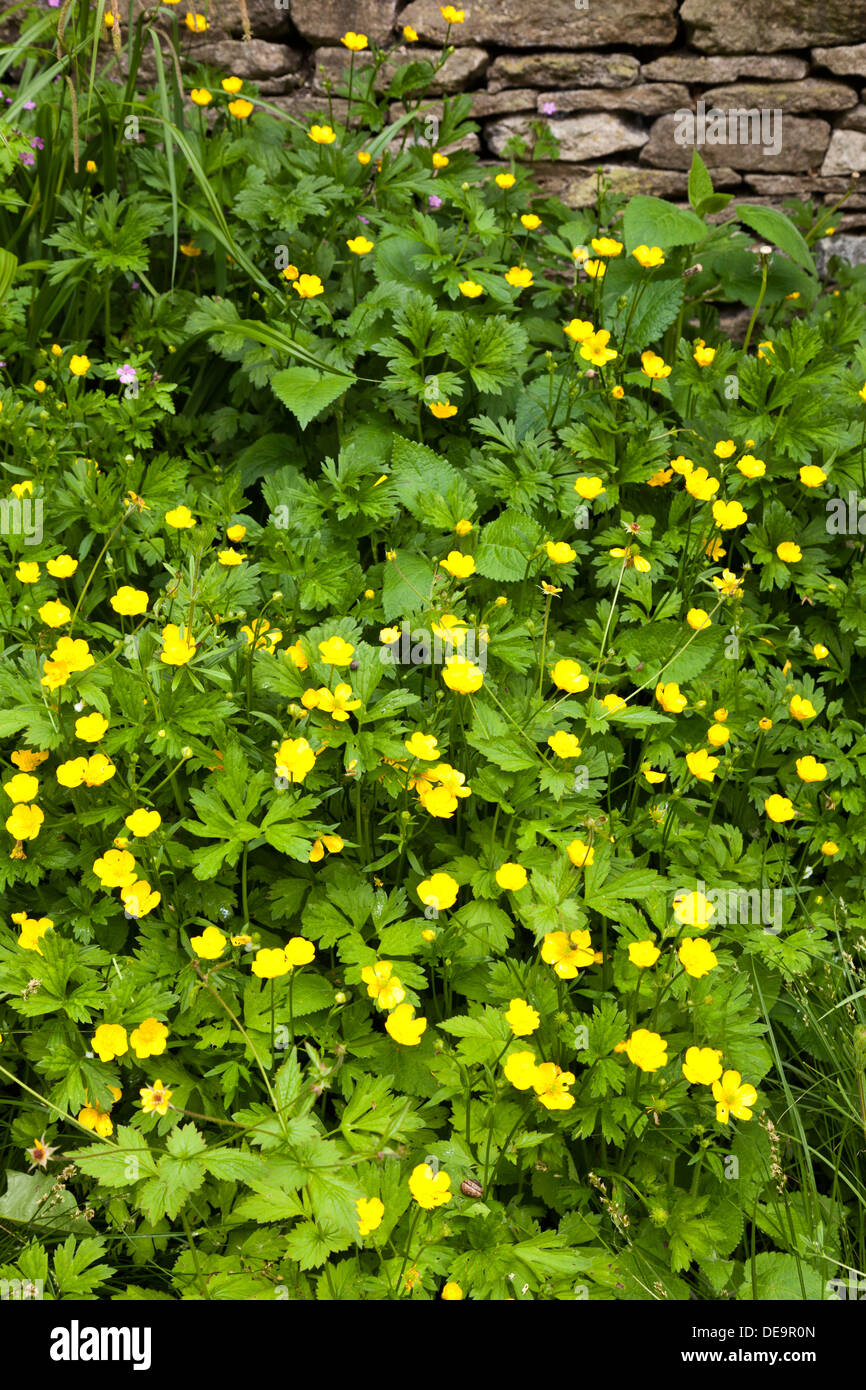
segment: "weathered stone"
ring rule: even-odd
[[[392,36],[396,13],[396,0],[327,0],[291,0],[291,18],[298,32],[313,45],[338,45],[343,34],[350,30],[365,34],[371,42],[383,48]]]
[[[535,111],[538,95],[534,88],[519,89],[510,89],[498,92],[493,92],[484,90],[472,93],[473,98],[471,115],[475,119],[487,118],[508,113],[512,114]]]
[[[834,130],[821,170],[822,176],[847,175],[853,171],[866,172],[866,133],[852,130]]]
[[[809,70],[807,61],[793,55],[780,54],[776,55],[707,56],[689,53],[675,53],[663,56],[641,67],[641,75],[643,79],[705,84],[733,82],[741,77],[768,80],[797,80],[805,77]]]
[[[845,111],[857,105],[857,93],[845,84],[828,80],[809,78],[789,83],[771,83],[747,82],[709,89],[701,94],[707,107],[716,106],[731,109],[736,107],[774,109],[792,113]]]
[[[471,93],[472,99],[471,119],[482,119],[505,114],[526,113],[531,116],[535,114],[537,94],[532,88],[522,92],[512,91],[500,93],[492,93],[482,90]],[[418,123],[423,126],[425,120],[431,117],[439,121],[443,119],[443,108],[441,103],[429,103],[425,101],[423,114],[418,116]],[[402,103],[396,102],[391,104],[389,111],[389,119],[394,120],[405,114],[405,108]]]
[[[847,130],[866,132],[866,105],[861,104],[856,107],[847,113],[839,120],[837,128]]]
[[[432,95],[450,94],[464,90],[482,77],[489,61],[487,50],[471,47],[454,50],[426,89],[426,93]],[[313,83],[315,91],[324,91],[326,81],[336,86],[340,84],[350,65],[350,55],[345,49],[319,48],[314,55],[315,69]],[[421,50],[413,46],[411,51],[403,48],[396,51],[392,60],[384,65],[377,76],[376,87],[381,90],[387,87],[397,67],[406,62],[410,57],[416,61],[428,60],[435,64],[440,51],[428,49]],[[369,53],[362,52],[355,55],[355,72],[363,71],[373,60]],[[416,91],[409,97],[413,102],[419,97]]]
[[[237,40],[224,40],[196,45],[192,50],[190,56],[195,62],[207,64],[217,68],[229,75],[233,75],[249,80],[269,79],[299,72],[302,65],[302,58],[300,53],[286,45],[266,42],[260,39],[254,39],[248,42]]]
[[[858,45],[852,45],[829,48],[814,48],[812,52],[812,61],[815,66],[825,67],[835,74],[866,77],[866,43]]]
[[[756,170],[764,172],[803,172],[820,166],[828,147],[831,130],[829,123],[821,120],[784,115],[780,118],[781,129],[778,153],[774,152],[772,142],[739,143],[741,121],[735,123],[731,112],[727,133],[733,140],[723,144],[702,143],[690,134],[677,114],[672,113],[659,118],[652,127],[650,138],[641,155],[641,161],[659,167],[690,168],[693,148],[697,147],[705,163],[711,167],[724,165],[743,170]]]
[[[455,44],[492,44],[508,49],[535,48],[594,48],[622,42],[626,36],[645,46],[672,43],[677,35],[676,0],[604,0],[604,4],[590,4],[584,9],[576,9],[573,0],[474,0],[466,11],[465,23],[451,26],[449,41]],[[411,24],[422,38],[442,42],[447,27],[440,12],[440,0],[414,0],[400,15],[401,24]]]
[[[348,101],[335,98],[330,101],[330,112],[328,100],[306,89],[306,90],[288,95],[276,95],[270,98],[271,104],[290,115],[305,125],[328,123],[331,118],[338,123],[345,123],[348,112]]]
[[[630,196],[641,194],[675,200],[687,197],[688,176],[687,172],[616,165],[605,165],[603,171],[615,193]],[[534,168],[537,180],[543,191],[559,197],[570,207],[594,206],[597,196],[597,165],[541,163]],[[734,170],[716,169],[713,174],[713,181],[717,189],[736,187],[742,180]]]
[[[843,235],[820,239],[814,251],[819,274],[824,278],[827,274],[829,260],[833,256],[838,256],[853,265],[866,264],[866,237]]]
[[[806,0],[767,0],[756,6],[745,5],[742,0],[686,0],[679,11],[692,43],[700,50],[717,53],[773,52],[787,48],[801,48],[807,45],[831,45],[866,39],[866,7],[858,0],[820,0]]]
[[[565,163],[596,159],[615,152],[639,148],[645,144],[648,138],[645,132],[632,123],[620,117],[604,113],[549,121],[549,130],[559,142],[559,156]],[[484,130],[487,146],[497,155],[505,154],[507,142],[516,137],[526,140],[531,150],[534,137],[529,118],[517,116],[488,124]]]
[[[799,198],[804,200],[820,198],[831,200],[839,197],[846,191],[849,181],[840,177],[798,177],[791,175],[764,175],[750,172],[746,177],[747,185],[761,195],[780,198]]]
[[[246,0],[246,8],[249,20],[251,34],[259,38],[275,38],[289,35],[291,28],[288,8],[284,0],[282,8],[278,8],[273,0]],[[243,16],[239,0],[210,0],[206,8],[209,25],[208,35],[212,41],[232,36],[242,37],[244,33]],[[182,27],[181,31],[185,36],[187,31]],[[189,9],[197,9],[195,5],[190,5]],[[122,5],[121,14],[125,13]]]
[[[537,97],[538,109],[543,115],[545,105],[553,104],[557,115],[577,111],[624,111],[643,116],[659,115],[679,107],[689,107],[691,100],[688,87],[670,83],[639,84],[621,89],[598,88],[542,93]]]
[[[488,73],[488,89],[495,92],[508,87],[569,87],[580,86],[623,87],[635,81],[640,70],[638,59],[630,54],[606,54],[551,52],[526,54],[506,54],[495,59]]]

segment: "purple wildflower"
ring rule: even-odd
[[[544,102],[541,107],[541,113],[546,116],[551,116],[557,113],[557,108],[555,102],[551,101]]]
[[[31,147],[40,150],[40,151],[44,149],[44,138],[36,136],[31,139]]]
[[[443,201],[441,198],[436,195],[429,195],[428,200],[430,208],[435,210],[441,208]]]
[[[23,110],[32,110],[36,108],[36,102],[33,100],[29,100],[23,103]]]
[[[126,363],[116,369],[116,374],[122,384],[127,385],[133,384],[137,379],[137,372],[133,365]]]
[[[20,162],[26,166],[31,166],[35,165],[35,155],[30,151],[25,151],[20,153],[19,158]]]

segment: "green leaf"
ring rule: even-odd
[[[699,242],[707,235],[707,226],[694,212],[680,208],[660,198],[643,195],[637,195],[631,199],[626,208],[623,221],[625,239],[630,252],[640,244],[657,245],[663,248]]]
[[[817,273],[812,255],[804,238],[787,216],[778,210],[746,204],[737,204],[735,210],[740,220],[768,241],[774,243],[792,259],[813,274]]]
[[[692,208],[699,216],[702,202],[713,195],[714,191],[711,177],[708,170],[697,149],[695,147],[688,182],[688,197]]]
[[[326,376],[308,367],[291,367],[276,373],[270,380],[271,389],[280,401],[292,411],[303,429],[317,416],[346,391],[357,379],[353,376]]]

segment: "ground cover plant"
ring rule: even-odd
[[[24,10],[22,33],[0,59],[8,102],[0,131],[1,739],[4,840],[0,857],[1,1278],[54,1299],[541,1300],[829,1299],[864,1276],[864,731],[866,412],[864,273],[838,264],[822,284],[811,256],[833,213],[777,212],[718,195],[696,154],[688,208],[599,189],[596,208],[578,213],[537,190],[525,150],[493,169],[466,149],[468,98],[429,101],[430,63],[353,65],[367,38],[347,33],[344,83],[298,123],[229,73],[178,74],[178,9],[123,11],[68,2],[53,11]],[[749,310],[741,343],[720,330],[721,308]],[[443,55],[463,12],[442,8]],[[143,52],[157,65],[150,88],[135,79]]]

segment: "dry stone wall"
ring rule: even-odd
[[[849,188],[851,176],[866,172],[866,0],[690,0],[465,0],[466,18],[449,33],[455,50],[439,77],[437,93],[470,92],[479,129],[477,148],[492,161],[506,158],[509,141],[516,135],[532,146],[534,124],[543,119],[558,143],[558,156],[544,159],[539,171],[543,185],[576,206],[591,202],[599,163],[618,189],[683,200],[693,144],[697,144],[719,187],[774,206],[794,195],[832,204]],[[435,55],[446,31],[438,0],[209,0],[197,1],[209,13],[210,29],[187,48],[186,66],[201,60],[260,83],[262,93],[297,116],[322,106],[328,86],[338,82],[348,56],[339,41],[346,29],[366,33],[372,41],[418,55]],[[866,232],[866,177],[838,217],[839,232]],[[411,24],[420,39],[408,49],[402,42],[402,26]],[[244,38],[244,5],[251,37]]]

